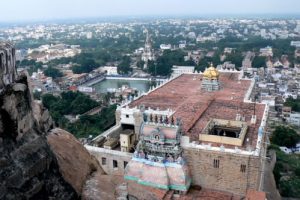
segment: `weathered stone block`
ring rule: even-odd
[[[24,84],[20,83],[17,83],[13,85],[13,90],[16,92],[24,92],[27,88],[28,87]]]
[[[18,169],[19,170],[14,171],[14,173],[6,179],[7,186],[13,188],[21,188],[25,182],[24,177],[23,179],[22,171]]]

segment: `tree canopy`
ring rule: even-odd
[[[121,74],[129,74],[132,70],[132,68],[130,66],[131,60],[129,56],[124,56],[122,59],[121,63],[117,66],[118,73]]]
[[[84,59],[80,60],[79,64],[72,67],[72,69],[73,73],[77,74],[84,73],[88,73],[95,69],[96,67],[97,69],[97,64],[93,59],[87,58],[82,58]]]
[[[72,115],[82,114],[95,107],[99,106],[99,103],[93,100],[88,96],[80,92],[76,92],[68,91],[69,92],[65,92],[61,93],[61,96],[55,96],[51,94],[46,94],[42,96],[42,101],[44,106],[49,110],[51,115],[55,122],[56,122],[61,125],[65,123],[66,123],[66,118],[65,120],[64,115],[74,114]]]
[[[294,129],[284,126],[277,126],[274,131],[271,138],[271,142],[279,146],[285,146],[289,148],[295,147],[298,142],[300,141],[300,137]]]
[[[225,61],[229,61],[233,64],[235,64],[236,68],[242,67],[243,56],[242,55],[240,52],[235,52],[237,53],[234,53],[227,55]]]
[[[287,106],[291,107],[293,111],[298,112],[300,112],[300,98],[294,99],[291,97],[289,97],[284,104],[286,106]]]
[[[48,67],[44,72],[45,75],[49,77],[52,77],[54,79],[60,77],[64,76],[62,75],[64,74],[57,69],[52,67]]]
[[[208,66],[209,68],[210,63],[211,63],[215,66],[219,65],[220,63],[221,65],[220,57],[218,53],[215,53],[213,57],[207,57],[201,58],[197,66],[196,67],[196,71],[201,71],[203,72]]]
[[[59,96],[54,96],[51,94],[46,94],[42,96],[42,101],[45,107],[49,109],[51,115],[55,122],[62,128],[66,129],[77,137],[87,137],[90,135],[96,136],[110,127],[115,123],[115,116],[116,104],[108,107],[103,107],[100,113],[96,115],[88,116],[90,115],[81,115],[79,119],[75,123],[70,123],[67,118],[64,117],[64,115],[73,114],[82,114],[87,111],[99,105],[100,104],[93,100],[88,96],[79,92],[67,91],[69,92],[64,92]]]
[[[90,116],[89,115],[85,115],[81,116],[79,120],[72,124],[70,122],[66,127],[66,129],[72,133],[76,135],[76,137],[86,137],[90,135],[96,136],[100,134],[102,132],[111,127],[115,122],[115,116],[116,105],[113,105],[108,107],[103,108],[99,114]]]
[[[148,62],[148,72],[153,75],[158,75],[167,76],[171,74],[173,65],[186,65],[191,64],[185,61],[184,62],[184,57],[186,54],[181,50],[177,50],[173,51],[169,50],[165,50],[163,53],[163,55],[157,58],[156,63],[152,62]]]
[[[261,56],[257,56],[256,58],[255,56],[252,62],[252,67],[256,68],[265,67],[266,67],[266,58]]]

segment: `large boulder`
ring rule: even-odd
[[[83,186],[87,180],[93,173],[98,172],[98,174],[104,174],[104,172],[100,166],[97,160],[92,156],[89,153],[85,148],[73,135],[66,131],[58,128],[54,128],[56,129],[51,130],[47,137],[47,141],[49,145],[57,160],[59,166],[59,170],[65,180],[75,189],[77,193],[81,195]]]
[[[83,189],[82,195],[82,199],[85,200],[113,200],[111,199],[126,200],[127,198],[128,193],[127,190],[127,185],[124,181],[123,176],[115,175],[105,175],[97,172],[92,175],[87,181]]]

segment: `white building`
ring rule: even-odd
[[[236,48],[231,48],[227,47],[225,48],[224,49],[224,54],[231,54],[235,49]]]
[[[223,64],[217,66],[217,69],[220,70],[235,70],[235,66],[236,67],[234,63],[233,65],[230,61],[226,61],[228,62],[224,62]]]
[[[201,43],[203,43],[207,41],[211,41],[216,42],[217,40],[218,39],[214,36],[205,36],[207,37],[202,36],[198,36],[196,39],[196,42]]]
[[[107,75],[118,75],[117,68],[118,67],[112,66],[104,66],[103,69],[103,71],[106,71]]]
[[[264,48],[261,48],[260,51],[260,56],[267,56],[265,57],[270,56],[272,57],[273,56],[273,52],[272,47],[268,46]]]
[[[78,89],[78,91],[86,93],[90,93],[94,92],[94,88],[90,87],[83,86],[79,86]]]
[[[181,49],[186,48],[186,41],[180,41],[179,44],[179,48]]]
[[[86,38],[89,39],[91,39],[93,36],[92,32],[87,32],[86,34]]]
[[[293,46],[299,48],[300,46],[300,41],[291,41],[291,46]]]
[[[261,29],[260,33],[261,37],[266,39],[267,38],[266,35],[267,37],[266,29]]]
[[[281,151],[282,151],[287,154],[291,154],[292,152],[292,150],[284,146],[280,146],[282,147],[279,147]]]
[[[161,44],[160,47],[161,50],[170,50],[172,48],[171,44]]]
[[[172,72],[172,77],[176,77],[182,74],[190,74],[194,73],[195,67],[193,66],[178,66],[174,65],[172,68],[173,74]]]
[[[300,126],[300,113],[291,113],[287,119],[287,122],[294,125],[299,126]]]

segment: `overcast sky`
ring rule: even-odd
[[[122,16],[153,15],[196,15],[203,16],[201,15],[246,14],[300,14],[300,0],[1,0],[0,21],[18,21],[37,20],[60,19],[74,18]]]

